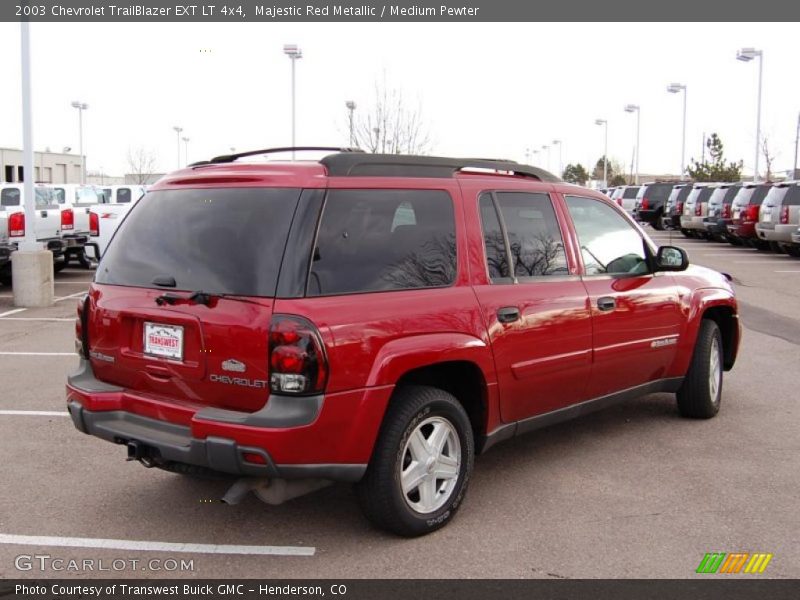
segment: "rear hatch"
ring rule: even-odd
[[[101,261],[90,296],[87,325],[90,360],[97,378],[158,399],[251,412],[263,407],[268,397],[268,335],[279,270],[300,189],[209,188],[156,191],[148,194],[135,205],[121,225]]]
[[[767,226],[768,229],[773,229],[775,224],[780,223],[780,215],[784,199],[789,188],[783,185],[776,185],[769,190],[762,203],[759,218],[759,220],[762,226]]]

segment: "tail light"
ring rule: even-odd
[[[677,208],[676,212],[679,214],[682,214],[684,209],[684,203],[682,202],[678,202],[677,204]]]
[[[88,328],[87,320],[88,318],[88,312],[87,305],[89,301],[88,294],[80,298],[77,304],[77,316],[75,324],[75,348],[78,355],[85,359],[89,359]]]
[[[789,207],[790,206],[786,205],[782,207],[780,215],[780,223],[783,224],[788,224],[789,222]]]
[[[727,219],[731,218],[731,205],[729,204],[724,204],[722,210],[722,218]]]
[[[72,209],[65,209],[61,211],[61,229],[66,231],[74,229],[74,213]]]
[[[618,197],[616,200],[618,205],[620,206],[624,206],[623,205],[622,197]]]
[[[746,212],[746,216],[745,221],[757,221],[759,216],[760,206],[758,205],[749,205]]]
[[[698,202],[697,201],[695,208],[695,216],[702,216],[702,203]]]
[[[99,236],[99,215],[94,212],[89,212],[89,228],[91,236]]]
[[[649,210],[649,205],[650,207],[649,200],[646,198],[645,197],[642,201],[641,208],[643,210]]]
[[[19,212],[10,215],[8,221],[9,237],[25,237],[25,215],[23,212]]]
[[[311,322],[301,317],[286,315],[275,315],[271,320],[269,340],[270,389],[273,393],[299,395],[321,393],[324,389],[327,381],[328,371],[327,359],[319,332]]]

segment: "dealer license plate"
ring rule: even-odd
[[[183,346],[184,330],[183,326],[168,325],[150,322],[144,322],[144,353],[148,355],[172,359],[182,361],[183,357]]]

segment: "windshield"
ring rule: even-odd
[[[149,193],[136,203],[118,230],[97,269],[96,283],[152,288],[154,278],[175,279],[175,290],[200,291],[210,293],[269,297],[275,295],[278,273],[292,218],[300,193],[299,189],[228,188],[158,191]]]

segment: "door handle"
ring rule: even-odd
[[[501,323],[511,323],[516,321],[520,319],[520,312],[518,308],[514,307],[505,307],[498,309],[497,314],[498,321]]]
[[[598,298],[597,302],[597,306],[599,310],[604,311],[610,311],[616,309],[616,302],[614,298],[609,296],[610,297],[602,297]]]

